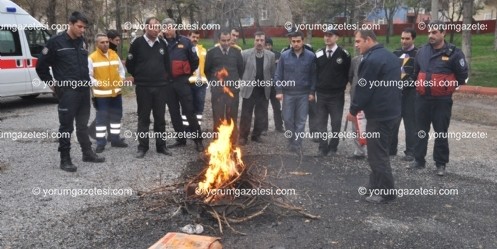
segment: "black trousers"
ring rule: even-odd
[[[58,151],[69,151],[71,148],[71,136],[74,129],[74,120],[76,123],[76,135],[82,151],[91,150],[91,143],[88,134],[88,127],[87,127],[90,114],[90,110],[91,106],[90,101],[90,89],[89,87],[73,89],[69,87],[61,87],[57,89],[57,95],[59,102],[58,106],[59,126],[59,131],[61,134],[61,138],[59,138],[59,146]]]
[[[280,101],[276,99],[276,91],[274,86],[271,87],[270,97],[269,101],[270,101],[273,111],[273,116],[275,128],[277,130],[282,130],[283,128],[283,123],[282,116],[281,105]],[[263,130],[266,131],[268,130],[268,118],[267,118],[266,118]],[[266,108],[266,112],[265,116],[267,117],[268,115],[268,108]]]
[[[239,96],[239,92],[233,92],[234,97],[231,97],[227,94],[223,92],[222,88],[218,88],[211,91],[211,99],[213,118],[213,131],[218,133],[218,129],[224,119],[230,122],[234,122],[234,128],[231,135],[231,142],[236,145],[238,137],[238,130],[237,126],[238,118]]]
[[[268,110],[268,101],[265,96],[264,87],[255,87],[251,95],[248,99],[243,98],[242,105],[240,121],[240,138],[247,139],[249,134],[252,121],[252,115],[254,114],[255,117],[254,122],[254,127],[252,133],[252,137],[260,137],[264,129],[264,125],[268,123],[267,108]]]
[[[407,156],[414,156],[414,149],[416,144],[417,138],[416,121],[415,112],[415,108],[416,92],[415,88],[407,88],[403,90],[402,97],[401,115],[404,122],[405,133],[406,149],[403,153]],[[395,128],[393,132],[391,144],[389,151],[390,155],[397,155],[398,135],[401,121],[399,118],[399,121]]]
[[[450,123],[453,100],[448,98],[446,99],[426,99],[425,97],[417,95],[415,104],[416,108],[416,126],[418,131],[424,131],[424,138],[417,137],[417,142],[415,148],[415,160],[424,163],[427,152],[427,146],[429,137],[430,125],[433,125],[434,131],[439,134],[447,134]],[[449,147],[447,135],[442,136],[440,135],[435,138],[433,153],[433,158],[436,164],[445,164],[449,162]]]
[[[370,173],[369,184],[371,189],[394,189],[394,180],[390,163],[389,151],[389,147],[393,129],[398,122],[399,118],[391,119],[390,120],[380,121],[373,119],[367,119],[366,132],[372,135],[367,137],[367,145],[368,155],[367,159],[372,172]],[[384,198],[389,199],[395,198],[395,195],[383,195]],[[374,138],[373,134],[377,134]]]
[[[136,86],[136,95],[138,111],[138,126],[137,131],[139,135],[137,140],[139,141],[138,150],[147,152],[149,148],[149,139],[150,113],[152,112],[154,120],[154,125],[153,125],[156,143],[156,149],[160,150],[166,147],[166,142],[162,135],[165,131],[165,116],[166,94],[167,89],[165,86],[157,87],[152,87]]]
[[[309,131],[312,133],[315,132],[319,131],[317,113],[316,102],[314,99],[313,101],[309,101],[308,116]]]
[[[317,113],[317,123],[319,132],[327,132],[328,120],[329,115],[331,122],[331,130],[333,134],[340,132],[344,105],[345,100],[344,96],[344,92],[340,92],[331,94],[324,94],[317,91],[317,101],[316,105]],[[336,152],[339,142],[338,136],[334,136],[330,139],[321,139],[319,146],[319,150],[327,152],[332,151]]]
[[[189,132],[193,132],[197,134],[195,140],[202,140],[200,127],[196,116],[194,112],[193,99],[191,89],[189,85],[188,78],[173,81],[173,83],[167,86],[166,97],[170,115],[173,127],[176,133],[181,133],[186,131],[185,127],[182,121],[181,110],[186,117],[188,121],[189,127]],[[177,141],[186,142],[186,138],[178,138]]]

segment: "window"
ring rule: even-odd
[[[11,29],[4,28],[0,27],[0,56],[21,56],[22,54],[21,46],[18,31],[16,30],[15,32]]]
[[[26,36],[29,46],[30,52],[33,57],[38,57],[45,46],[50,37],[50,34],[45,30],[37,28],[38,29],[25,29],[25,32]]]
[[[261,20],[268,20],[268,10],[264,8],[265,9],[261,9],[260,21]]]

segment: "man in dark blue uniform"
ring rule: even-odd
[[[449,147],[447,134],[450,123],[453,100],[452,95],[458,86],[466,84],[468,77],[468,68],[465,57],[461,50],[444,40],[446,32],[444,28],[445,23],[440,21],[436,21],[428,25],[429,43],[420,48],[416,56],[414,68],[414,75],[417,76],[415,108],[416,122],[416,127],[419,131],[414,151],[414,156],[415,160],[410,166],[410,168],[421,169],[425,167],[426,162],[425,157],[427,152],[428,136],[431,124],[435,132],[439,135],[435,139],[433,151],[433,158],[437,169],[436,173],[439,177],[444,175],[446,165],[449,161]]]
[[[74,121],[76,121],[76,135],[81,147],[83,156],[82,160],[85,162],[104,162],[106,158],[98,157],[92,149],[88,134],[88,123],[90,112],[90,81],[88,65],[88,55],[87,46],[82,37],[85,31],[88,21],[84,15],[78,12],[73,12],[69,18],[69,29],[51,38],[43,50],[37,65],[36,70],[41,80],[49,84],[59,99],[58,112],[60,126],[59,131],[61,135],[59,139],[60,165],[61,169],[69,172],[73,172],[77,171],[77,167],[73,165],[70,156],[71,142],[71,135],[74,129]],[[52,67],[53,77],[50,73],[50,67]]]
[[[345,91],[348,81],[348,75],[351,63],[351,58],[349,53],[344,49],[336,44],[339,37],[338,30],[328,29],[324,31],[324,42],[326,46],[316,51],[317,65],[317,75],[316,91],[317,101],[316,106],[317,112],[318,128],[319,132],[327,133],[328,117],[330,118],[331,130],[334,135],[340,133],[344,105],[345,101]],[[329,153],[333,155],[336,154],[339,142],[338,134],[330,139],[326,137],[320,138],[319,153],[320,156],[325,156]]]

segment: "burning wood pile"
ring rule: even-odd
[[[224,120],[218,128],[217,138],[212,141],[205,152],[204,163],[208,165],[190,181],[164,186],[148,193],[169,191],[177,193],[177,188],[184,187],[184,194],[180,201],[173,197],[174,202],[180,205],[175,215],[181,208],[189,213],[206,214],[210,215],[218,222],[219,230],[223,234],[223,224],[236,233],[243,234],[234,229],[230,224],[242,223],[263,214],[268,210],[285,215],[290,211],[308,218],[316,219],[320,217],[305,212],[303,208],[295,206],[282,195],[275,196],[268,194],[257,194],[260,189],[279,189],[278,187],[266,181],[267,175],[267,168],[256,165],[246,165],[242,159],[242,153],[240,148],[230,140],[235,125],[233,120]],[[221,70],[218,74],[221,79],[227,76],[227,72]],[[231,90],[224,86],[223,91],[230,96],[232,96]]]
[[[306,217],[316,219],[320,217],[306,213],[302,208],[292,205],[291,202],[282,196],[260,195],[239,195],[240,192],[257,192],[258,189],[278,189],[274,185],[265,181],[267,176],[267,169],[253,165],[245,165],[242,159],[241,149],[237,146],[231,143],[230,138],[234,124],[224,121],[219,128],[218,138],[211,143],[208,148],[206,153],[208,160],[208,167],[186,184],[185,189],[186,195],[186,199],[185,203],[190,207],[194,206],[199,207],[216,219],[218,223],[220,232],[223,233],[223,224],[236,233],[243,234],[235,230],[230,224],[240,223],[254,218],[263,214],[266,210],[272,206],[277,208],[281,211],[292,211],[300,214]]]

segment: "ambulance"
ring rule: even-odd
[[[0,0],[0,97],[18,96],[22,98],[35,98],[41,94],[47,93],[52,94],[51,89],[39,79],[35,69],[40,54],[51,35],[43,25],[16,4],[11,1],[5,0]]]

